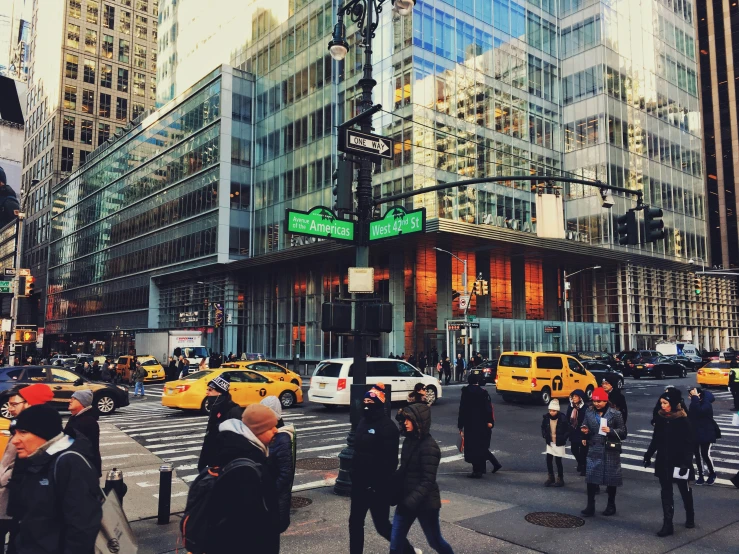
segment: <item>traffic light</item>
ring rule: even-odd
[[[25,296],[30,296],[34,294],[35,290],[35,280],[33,276],[29,276],[25,277]]]
[[[638,244],[638,225],[636,217],[636,212],[632,211],[628,211],[625,215],[618,217],[616,221],[617,225],[618,241],[619,245],[634,245]]]
[[[353,211],[353,205],[352,189],[353,179],[353,163],[349,161],[340,159],[336,168],[333,174],[333,188],[334,202],[333,209],[337,214],[341,211]]]
[[[484,280],[482,281],[481,282],[481,295],[485,296],[489,294],[489,290],[488,281]]]
[[[16,343],[31,343],[36,342],[37,338],[37,334],[36,330],[24,329],[16,329]]]
[[[700,277],[696,275],[694,275],[693,280],[694,289],[695,293],[697,296],[701,295],[702,291],[702,281]]]
[[[665,239],[664,223],[662,219],[663,213],[662,209],[645,207],[644,210],[645,234],[645,242],[653,242]]]

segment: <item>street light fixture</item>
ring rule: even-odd
[[[331,57],[338,62],[344,59],[348,51],[349,46],[346,39],[346,29],[343,23],[343,18],[341,15],[333,30],[332,39],[329,43],[328,47]]]
[[[565,332],[564,330],[565,338],[565,352],[569,351],[569,344],[568,321],[569,305],[567,293],[569,289],[569,283],[568,279],[584,271],[591,270],[600,269],[602,266],[596,265],[573,272],[569,274],[565,271],[563,273],[563,284],[564,282],[563,290],[564,312]]]

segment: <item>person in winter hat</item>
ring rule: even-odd
[[[425,386],[421,383],[415,383],[414,390],[410,392],[407,398],[407,401],[409,404],[414,403],[427,403],[426,395],[427,393]]]
[[[576,389],[570,395],[569,400],[569,404],[566,416],[569,427],[569,431],[568,435],[570,440],[572,453],[577,462],[577,472],[582,476],[586,475],[587,444],[580,429],[583,423],[585,416],[587,407],[586,402],[587,397],[585,392],[580,389]]]
[[[606,441],[622,442],[627,435],[621,412],[609,405],[608,395],[604,389],[600,387],[594,390],[591,397],[593,406],[587,410],[581,430],[588,444],[588,451],[586,465],[586,477],[588,502],[586,508],[581,513],[586,516],[593,516],[595,512],[595,496],[599,486],[604,484],[607,488],[608,502],[602,515],[611,516],[616,513],[615,499],[617,488],[623,484],[620,460],[620,453],[613,449],[606,449]]]
[[[617,375],[613,374],[606,374],[602,381],[602,387],[608,394],[610,404],[621,412],[624,423],[625,425],[627,423],[628,415],[628,410],[626,400],[624,396],[618,388],[619,379]]]
[[[23,387],[18,390],[18,395],[22,397],[22,398],[28,406],[32,406],[44,404],[51,401],[53,398],[53,393],[50,387],[45,384],[39,383]]]
[[[478,376],[471,373],[468,377],[468,385],[462,389],[458,417],[458,429],[464,440],[464,460],[472,465],[472,473],[467,476],[473,478],[481,478],[486,471],[486,464],[489,460],[493,466],[493,473],[497,472],[502,466],[490,451],[491,434],[494,423],[492,402],[490,396],[484,388],[479,386]]]
[[[564,486],[563,473],[563,465],[562,460],[565,455],[565,448],[569,432],[569,428],[567,416],[560,411],[560,404],[558,399],[552,399],[548,406],[548,412],[543,416],[541,426],[541,432],[546,444],[546,457],[548,477],[544,484],[546,487],[553,486],[560,487]],[[558,474],[555,482],[553,466],[553,460],[556,460]]]
[[[694,433],[687,414],[681,407],[682,396],[675,389],[664,393],[659,398],[661,406],[654,427],[652,440],[644,456],[644,467],[650,467],[652,457],[656,451],[655,474],[660,480],[663,515],[663,526],[657,534],[660,538],[674,534],[673,520],[674,512],[673,481],[676,482],[686,511],[686,528],[695,527],[693,499],[690,482],[694,477],[692,462],[694,443]]]
[[[282,418],[282,406],[280,400],[274,396],[267,396],[259,403],[271,409],[278,418],[277,427],[278,431],[269,446],[268,464],[275,479],[279,514],[279,532],[282,533],[286,531],[290,524],[291,494],[296,467],[296,454],[297,444],[294,424],[285,424]]]
[[[665,393],[669,393],[672,395],[674,395],[677,400],[679,408],[688,413],[688,407],[685,401],[682,397],[682,392],[673,385],[667,385],[665,389]],[[659,398],[653,410],[653,417],[651,421],[651,425],[654,426],[657,419],[658,413],[661,409],[661,402]]]
[[[228,471],[223,471],[213,487],[208,503],[209,530],[208,543],[204,551],[210,554],[224,554],[250,552],[265,554],[278,554],[280,549],[280,520],[275,480],[268,461],[269,446],[277,432],[278,417],[273,410],[262,404],[250,404],[244,411],[241,419],[233,418],[227,419],[219,425],[218,444],[215,450],[214,464],[223,469],[230,464]]]
[[[229,392],[230,381],[219,374],[208,383],[204,408],[209,413],[209,417],[205,436],[198,463],[198,470],[202,471],[205,467],[214,465],[217,454],[217,440],[220,424],[229,419],[241,419],[243,411],[232,399]]]
[[[713,408],[714,396],[710,391],[695,387],[689,391],[690,403],[688,413],[688,417],[695,434],[695,443],[694,452],[698,473],[697,485],[713,485],[716,478],[715,470],[710,453],[712,444],[716,442],[718,438],[717,434],[718,426],[713,417]],[[708,471],[708,479],[704,481],[704,464]]]
[[[93,398],[93,394],[91,390],[79,390],[73,393],[69,403],[69,410],[72,414],[69,419],[64,429],[65,434],[73,438],[78,438],[80,434],[90,442],[93,455],[93,467],[96,471],[99,477],[102,475],[101,468],[101,458],[99,442],[100,432],[98,421],[98,415],[94,410],[92,406]]]

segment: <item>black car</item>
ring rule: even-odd
[[[624,351],[616,355],[615,358],[622,364],[617,369],[621,371],[626,376],[632,376],[633,370],[635,366],[640,360],[662,356],[659,352],[652,350],[635,350],[633,351]]]
[[[672,355],[667,357],[686,367],[690,371],[697,371],[697,369],[703,365],[699,362],[691,360],[689,357],[680,355]]]
[[[473,374],[480,375],[484,378],[483,384],[490,383],[494,383],[497,375],[497,371],[498,359],[491,361],[486,361],[472,368],[471,373]]]
[[[669,375],[683,378],[687,376],[688,371],[685,366],[665,356],[656,356],[652,357],[645,357],[637,359],[633,364],[631,368],[632,375],[636,379],[649,376],[657,379],[661,379]]]
[[[623,388],[624,382],[624,378],[623,374],[604,362],[595,360],[584,360],[580,360],[583,367],[593,374],[599,387],[606,375],[614,375],[618,377],[618,387],[619,389]]]
[[[0,369],[0,416],[10,419],[8,404],[11,390],[18,385],[30,385],[38,383],[48,384],[54,396],[50,404],[60,410],[66,410],[73,393],[79,390],[91,390],[93,394],[93,406],[100,415],[111,415],[117,408],[129,405],[129,397],[128,388],[124,386],[92,381],[75,373],[68,369],[57,367],[27,366],[13,366]]]

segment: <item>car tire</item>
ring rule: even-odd
[[[12,419],[12,416],[9,411],[9,402],[10,398],[6,397],[1,401],[0,408],[0,416],[6,419]]]
[[[116,407],[114,398],[110,394],[105,393],[101,394],[95,399],[94,404],[96,411],[101,415],[105,415],[105,416],[113,414],[115,411]]]
[[[297,386],[301,386],[299,381],[296,379],[294,379],[290,382],[293,384]]]
[[[438,395],[436,388],[432,386],[429,386],[425,388],[427,392],[426,395],[427,404],[430,406],[435,404],[437,400],[437,393]]]
[[[585,391],[588,398],[589,400],[592,396],[592,392],[593,394],[594,388],[591,386],[593,385],[588,385]]]
[[[208,403],[208,397],[205,397],[201,405],[200,411],[205,415],[210,415],[210,407]]]
[[[296,398],[295,394],[291,391],[283,391],[278,397],[283,409],[287,409],[293,407],[296,402]]]
[[[503,401],[507,403],[511,403],[514,402],[514,398],[512,396],[503,394],[502,397]]]
[[[543,388],[539,396],[540,402],[543,406],[548,406],[552,399],[551,390],[547,387],[543,387]]]

